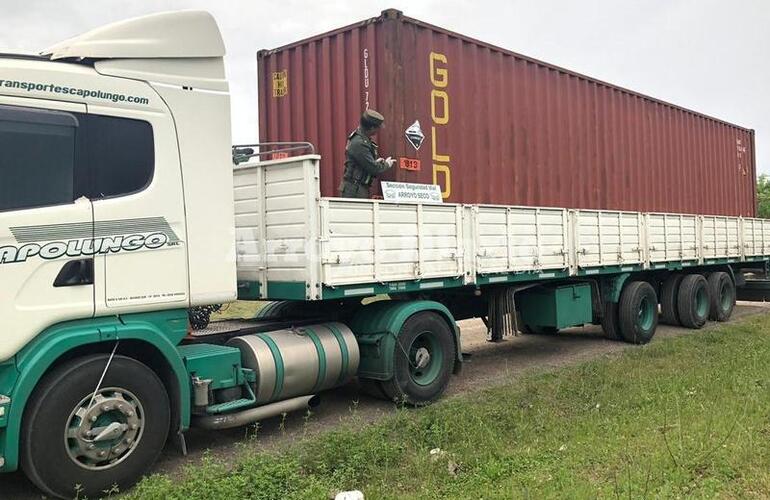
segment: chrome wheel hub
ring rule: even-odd
[[[94,396],[90,394],[81,401],[70,414],[65,431],[65,442],[69,457],[81,467],[91,470],[103,470],[114,466],[126,459],[134,451],[142,436],[144,427],[144,413],[141,403],[132,393],[124,389],[112,387],[99,390]]]
[[[424,347],[417,348],[415,355],[415,369],[423,369],[429,365],[431,357],[430,353],[428,349]]]

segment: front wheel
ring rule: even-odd
[[[97,498],[116,486],[122,491],[134,484],[155,461],[164,447],[170,423],[170,406],[165,388],[155,373],[142,363],[123,356],[114,356],[99,388],[95,390],[110,357],[100,354],[75,359],[56,368],[42,379],[30,400],[23,418],[21,460],[22,468],[32,482],[49,495],[59,498],[73,498],[79,495]]]
[[[394,377],[381,383],[381,387],[386,396],[395,402],[418,406],[425,405],[439,398],[448,385],[456,355],[456,351],[453,332],[444,319],[434,312],[422,312],[414,315],[405,322],[396,340],[394,356]]]

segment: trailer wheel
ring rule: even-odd
[[[613,302],[604,302],[601,324],[603,330],[606,338],[612,340],[623,340],[621,335],[619,329],[618,304]]]
[[[666,324],[677,326],[681,325],[677,309],[677,298],[683,275],[679,274],[672,274],[662,283],[660,300],[661,310],[660,321]]]
[[[439,398],[448,385],[456,355],[455,349],[454,334],[443,318],[432,312],[425,311],[411,316],[404,324],[396,340],[394,356],[394,377],[379,384],[388,398],[395,402],[418,406],[425,405]]]
[[[658,322],[658,301],[654,288],[646,281],[636,281],[626,285],[621,294],[620,301],[618,306],[620,333],[626,342],[637,344],[646,344],[653,338]]]
[[[170,419],[170,406],[165,388],[155,373],[143,364],[133,359],[115,355],[98,390],[94,392],[110,356],[98,354],[75,359],[56,368],[43,378],[33,394],[24,413],[21,440],[21,465],[29,479],[48,495],[59,498],[91,497],[98,498],[115,485],[122,491],[134,484],[155,461],[163,449],[168,434]]]
[[[678,314],[681,324],[686,327],[697,329],[702,328],[708,319],[711,301],[707,280],[701,274],[689,274],[683,278],[678,292],[677,299]]]
[[[710,304],[710,319],[722,322],[727,321],[732,314],[736,298],[735,287],[729,275],[724,272],[713,272],[708,277],[707,282],[711,299]]]

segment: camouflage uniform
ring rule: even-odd
[[[343,179],[339,187],[340,196],[352,198],[370,198],[370,188],[375,177],[387,170],[391,167],[385,159],[379,158],[377,145],[365,132],[364,127],[379,127],[383,120],[382,115],[372,110],[367,110],[362,117],[360,126],[348,136],[346,148],[346,158]]]

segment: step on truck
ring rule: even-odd
[[[184,432],[192,426],[213,430],[243,425],[317,404],[317,394],[357,379],[365,392],[414,407],[438,400],[463,361],[458,319],[483,318],[493,342],[513,333],[550,334],[584,324],[601,324],[608,338],[640,345],[651,341],[659,321],[694,328],[729,318],[747,273],[764,274],[770,254],[770,222],[755,218],[521,206],[401,203],[321,197],[319,186],[319,158],[309,145],[288,146],[293,156],[265,160],[266,147],[231,147],[229,95],[223,64],[224,46],[214,19],[204,11],[155,15],[114,24],[55,45],[38,55],[0,54],[0,296],[0,472],[20,469],[47,495],[65,498],[131,486],[152,465],[169,439],[184,446]],[[237,299],[267,301],[254,319],[207,323],[211,308]],[[754,285],[750,297],[761,301],[763,288]]]

